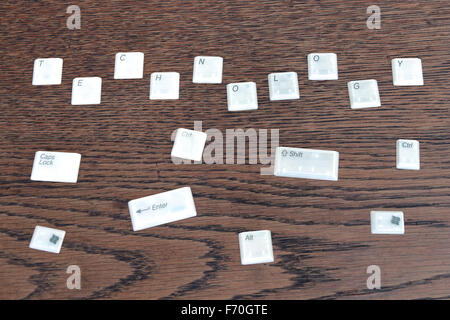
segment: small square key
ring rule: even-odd
[[[156,72],[151,74],[150,89],[150,100],[164,100],[179,99],[179,87],[180,77],[179,73],[175,72]]]
[[[410,140],[398,139],[397,142],[397,150],[396,165],[397,169],[420,170],[420,158],[419,141],[414,140]]]
[[[241,261],[242,265],[256,264],[261,263],[269,263],[274,261],[271,234],[270,230],[263,230],[257,231],[243,232],[239,234],[239,241]]]
[[[77,181],[81,157],[81,155],[77,153],[58,152],[38,151],[35,156],[30,180],[35,181],[55,182],[76,183]]]
[[[371,211],[370,215],[371,217],[371,234],[404,234],[404,223],[403,212],[399,211]]]
[[[143,79],[144,53],[140,52],[121,52],[116,54],[115,59],[115,64],[114,79]]]
[[[308,55],[308,76],[309,80],[337,80],[338,76],[337,55],[334,53],[312,53]]]
[[[282,73],[272,73],[268,75],[269,88],[270,98],[271,101],[282,100],[300,99],[299,88],[297,74],[296,72],[284,72]]]
[[[45,227],[40,226],[36,226],[31,240],[29,246],[30,248],[38,250],[45,251],[53,253],[58,253],[60,252],[64,237],[66,232],[61,230]]]
[[[222,83],[222,79],[223,59],[222,57],[212,56],[198,56],[194,58],[193,79],[193,83],[199,83],[218,84]]]
[[[71,105],[92,105],[101,103],[101,97],[102,79],[99,77],[84,77],[73,79],[72,92],[72,98]]]
[[[197,161],[201,161],[204,147],[207,139],[207,134],[202,132],[180,128],[177,131],[171,155],[173,157],[192,160]]]
[[[394,86],[420,86],[424,84],[422,70],[422,66],[421,59],[417,58],[396,58],[392,60],[393,82]]]
[[[34,61],[34,67],[33,74],[32,85],[57,85],[61,84],[62,79],[63,59],[59,58],[39,58]]]
[[[240,83],[231,83],[227,85],[227,93],[228,107],[228,111],[237,111],[254,110],[258,109],[257,93],[256,86],[256,82],[244,82]]]
[[[352,81],[348,82],[348,89],[350,100],[351,108],[354,109],[368,108],[377,107],[381,106],[381,103],[378,88],[377,81],[372,79],[370,80],[366,80]]]

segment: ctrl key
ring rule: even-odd
[[[272,245],[271,232],[268,230],[261,230],[257,231],[243,232],[239,234],[239,241],[241,261],[242,265],[256,264],[263,263],[269,263],[274,261]]]
[[[62,243],[65,236],[66,231],[46,227],[40,226],[36,226],[31,240],[29,246],[30,248],[38,250],[45,251],[53,253],[59,253],[61,249]]]

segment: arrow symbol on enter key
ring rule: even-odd
[[[139,209],[135,212],[139,214],[145,211],[147,211],[151,209],[151,207],[149,207],[145,209]]]

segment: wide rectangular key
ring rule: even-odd
[[[42,151],[37,151],[35,155],[31,177],[30,179],[34,181],[59,182],[76,183],[77,181],[80,163],[81,155],[77,153],[56,152]]]
[[[129,201],[128,203],[133,229],[135,231],[137,231],[156,226],[184,219],[196,216],[197,214],[190,186],[181,188],[161,193],[141,198]]]
[[[339,152],[333,151],[299,148],[277,147],[275,155],[275,162],[274,175],[279,176],[296,178],[300,178],[338,181]]]
[[[31,240],[28,248],[55,253],[59,253],[65,236],[66,231],[46,227],[40,226],[36,226]]]
[[[239,243],[241,260],[241,264],[245,265],[261,263],[269,263],[274,261],[274,258],[272,245],[271,232],[268,230],[262,230],[258,231],[243,232],[239,234]]]
[[[397,169],[420,170],[420,158],[419,141],[415,140],[411,140],[399,139],[396,144],[397,144],[397,148],[396,165]]]
[[[404,221],[403,212],[399,211],[371,211],[370,215],[371,217],[371,234],[404,234]]]

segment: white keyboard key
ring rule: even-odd
[[[37,151],[35,155],[32,171],[30,179],[34,181],[75,183],[77,182],[80,163],[81,159],[81,155],[77,153]]]
[[[378,88],[377,81],[372,79],[370,80],[366,80],[352,81],[348,82],[348,89],[350,100],[351,108],[354,109],[368,108],[377,107],[381,106],[381,103]]]
[[[410,140],[398,139],[397,142],[397,150],[396,165],[397,169],[420,170],[420,158],[419,141],[414,140]]]
[[[282,100],[299,99],[300,97],[298,81],[297,72],[284,72],[282,73],[272,73],[268,75],[269,88],[270,98],[271,101]]]
[[[399,211],[371,211],[370,215],[371,217],[371,234],[404,234],[404,223],[403,212]]]
[[[339,152],[331,151],[299,148],[277,147],[275,155],[275,162],[274,175],[276,176],[324,180],[329,180],[338,181]]]
[[[171,156],[179,158],[192,160],[197,161],[201,161],[203,152],[207,137],[207,134],[202,132],[180,128],[177,131],[175,138],[174,144],[172,149]]]
[[[57,85],[61,84],[62,78],[63,63],[63,59],[59,58],[39,58],[34,61],[34,67],[33,74],[32,85]]]
[[[271,234],[270,230],[263,230],[257,231],[243,232],[239,234],[239,241],[241,261],[242,265],[256,264],[261,263],[269,263],[274,261]]]
[[[421,59],[417,58],[396,58],[392,60],[393,82],[394,86],[413,86],[415,85],[420,86],[424,84],[422,70],[422,66]]]
[[[61,230],[40,226],[36,226],[31,240],[28,248],[55,253],[59,253],[65,236],[66,232]]]
[[[150,100],[164,100],[179,99],[179,87],[180,77],[179,73],[175,72],[156,72],[151,74],[150,89]]]
[[[198,56],[194,58],[193,79],[193,83],[201,83],[218,84],[222,83],[223,58],[214,56]]]
[[[192,194],[190,187],[185,187],[149,196],[129,201],[128,205],[132,222],[133,230],[136,231],[176,221],[196,216],[197,215]]]
[[[142,79],[143,77],[144,57],[144,53],[140,52],[121,52],[116,54],[115,59],[115,64],[114,79]]]
[[[254,110],[258,109],[257,93],[256,86],[256,82],[243,82],[241,83],[231,83],[227,85],[227,91],[228,111],[237,111]]]
[[[338,76],[337,55],[334,53],[312,53],[308,55],[308,76],[309,80],[337,80]]]
[[[101,103],[101,97],[102,79],[99,77],[82,77],[73,79],[72,92],[72,98],[71,105],[92,105]]]

